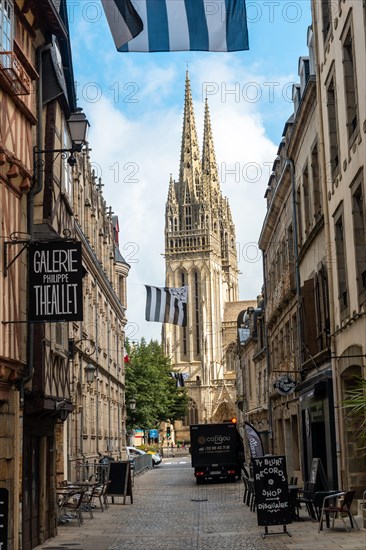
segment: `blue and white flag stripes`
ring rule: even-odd
[[[131,29],[131,21],[127,23],[124,17],[124,12],[119,5],[123,4],[123,0],[102,0],[104,7],[109,6],[109,12],[114,14],[112,18],[113,26],[108,18],[113,37],[118,51],[125,52],[196,51],[237,51],[249,49],[246,10],[245,0],[130,0],[136,11],[136,17],[142,21],[143,29],[135,38],[128,38],[125,28]]]
[[[188,291],[188,287],[186,286],[179,288],[169,288],[165,287],[161,288],[145,285],[147,293],[147,297],[145,315],[146,320],[150,321],[173,324],[181,326],[187,326],[187,317],[186,310]]]

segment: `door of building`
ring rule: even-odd
[[[51,481],[54,477],[53,456],[53,436],[44,436],[25,434],[23,446],[23,541],[22,550],[30,550],[42,543],[47,539],[55,535],[54,518],[53,507],[51,501]],[[42,510],[42,517],[40,517],[40,510]]]
[[[40,437],[24,435],[23,470],[23,550],[30,550],[39,544],[39,499],[40,491],[39,470],[40,448]]]

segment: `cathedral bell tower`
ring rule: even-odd
[[[165,217],[165,241],[166,287],[188,286],[187,327],[165,324],[163,331],[163,342],[165,351],[172,359],[173,369],[185,374],[190,401],[190,417],[186,423],[214,422],[212,415],[214,394],[224,375],[223,358],[222,325],[225,302],[238,301],[238,275],[235,230],[227,197],[222,196],[218,174],[208,104],[205,99],[203,148],[200,158],[189,76],[186,72],[183,129],[178,182],[170,178]]]

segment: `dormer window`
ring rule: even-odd
[[[307,57],[300,57],[299,62],[298,72],[300,79],[300,87],[301,95],[303,95],[309,76],[310,71],[309,68],[309,58]]]
[[[294,114],[296,115],[297,112],[300,104],[300,87],[298,84],[294,84],[292,88],[292,97],[294,105]]]

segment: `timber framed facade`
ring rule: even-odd
[[[0,484],[9,493],[8,526],[8,547],[14,550],[30,550],[57,534],[56,486],[62,479],[84,479],[85,469],[75,469],[76,458],[98,463],[100,453],[119,458],[125,447],[125,396],[123,358],[126,299],[126,280],[129,268],[118,250],[119,222],[103,199],[101,182],[96,181],[90,165],[89,148],[76,155],[76,165],[68,164],[66,156],[53,150],[69,150],[71,145],[67,120],[77,109],[68,26],[66,0],[5,0],[0,3],[2,25],[0,29],[0,198],[1,240],[0,291],[2,295],[0,333]],[[81,241],[83,269],[83,298],[84,320],[77,322],[27,322],[27,242]],[[95,381],[87,385],[85,368],[94,365]]]

